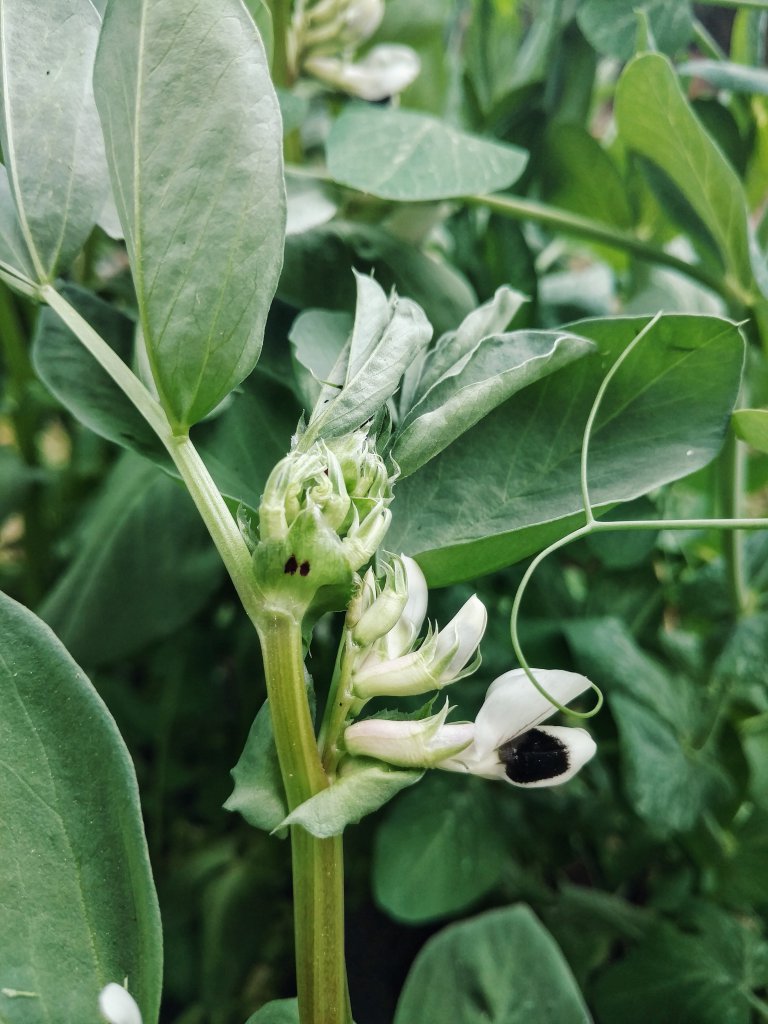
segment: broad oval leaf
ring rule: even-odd
[[[733,424],[736,435],[759,451],[768,452],[768,409],[742,409],[735,412],[733,416]]]
[[[433,773],[417,787],[402,796],[391,808],[376,832],[373,867],[373,886],[376,903],[396,919],[413,924],[436,920],[465,910],[490,891],[500,879],[506,856],[505,839],[498,830],[497,812],[490,786],[486,783]]]
[[[78,253],[97,220],[106,199],[108,181],[103,141],[91,85],[93,65],[101,22],[90,0],[48,0],[44,3],[31,3],[26,0],[1,0],[0,5],[0,53],[3,105],[0,133],[4,158],[18,212],[20,227],[37,279],[47,282]]]
[[[94,81],[118,210],[127,242],[145,340],[161,401],[175,425],[182,429],[199,420],[249,374],[259,357],[267,314],[281,267],[285,214],[280,113],[258,32],[240,0],[203,0],[192,7],[184,0],[121,0],[108,6],[96,61]]]
[[[144,647],[151,641],[170,634],[204,606],[221,580],[222,566],[204,526],[183,487],[150,464],[126,452],[107,480],[84,525],[75,557],[46,598],[39,612],[78,658],[89,665],[111,663]]]
[[[747,300],[754,290],[747,212],[743,189],[737,175],[721,151],[696,118],[680,86],[673,68],[667,59],[659,54],[650,53],[634,58],[625,69],[617,86],[615,106],[619,134],[629,148],[649,160],[670,178],[710,232],[718,247],[726,272],[726,280]]]
[[[581,442],[588,413],[607,370],[648,318],[607,318],[571,324],[572,330],[596,343],[598,351],[514,395],[422,468],[399,484],[387,546],[417,556],[432,586],[446,585],[506,566],[542,548],[583,522],[579,477]],[[589,475],[592,500],[597,509],[634,498],[697,469],[712,459],[720,448],[740,384],[744,347],[740,332],[732,322],[714,317],[675,315],[663,317],[629,357],[607,389],[591,440]]]
[[[32,287],[32,280],[35,276],[24,237],[21,230],[6,168],[0,166],[0,268],[13,278],[19,278],[23,284]]]
[[[9,1024],[59,1024],[63,1021],[96,1021],[98,993],[106,983],[127,980],[147,1024],[157,1022],[160,994],[162,943],[158,908],[150,868],[133,765],[115,723],[93,687],[48,628],[39,619],[6,596],[0,595],[0,701],[4,710],[0,722],[0,804],[3,808],[3,855],[0,859],[0,888],[3,894],[3,927],[0,931],[0,1017]]]
[[[672,4],[666,0],[647,0],[640,6],[633,0],[585,0],[579,6],[577,17],[579,27],[593,47],[601,54],[627,60],[635,53],[640,21],[638,11],[646,15],[650,30],[659,49],[672,54],[686,46],[693,36],[693,14],[688,0],[676,0]]]
[[[482,138],[455,129],[435,118],[410,111],[354,105],[347,108],[333,126],[326,145],[329,174],[340,184],[386,199],[402,201],[425,201],[493,192],[509,187],[520,176],[527,162],[527,153],[516,146]]]
[[[246,821],[253,826],[271,832],[278,830],[288,811],[273,732],[269,702],[265,701],[256,716],[249,732],[244,749],[236,765],[231,772],[234,783],[234,790],[223,806],[229,811],[239,812]]]
[[[407,979],[397,1009],[394,1024],[423,1024],[427,1022],[449,1021],[453,1024],[564,1024],[589,1024],[591,1018],[564,957],[552,937],[527,906],[519,905],[492,911],[445,929],[429,940],[419,954]]]

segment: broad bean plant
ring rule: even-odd
[[[590,0],[0,0],[0,328],[3,398],[0,414],[0,1020],[9,1024],[353,1024],[553,1024],[768,1020],[768,607],[768,265],[768,2]]]

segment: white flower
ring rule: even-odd
[[[402,696],[426,693],[456,681],[475,670],[476,662],[468,665],[482,638],[487,620],[486,608],[476,596],[470,598],[446,627],[438,632],[430,632],[417,649],[411,650],[426,615],[427,587],[423,574],[413,559],[401,555],[407,579],[408,596],[402,613],[389,631],[369,647],[358,654],[351,675],[351,690],[358,699],[367,700],[375,696]]]
[[[416,720],[367,719],[354,724],[345,729],[344,742],[347,753],[354,756],[371,757],[404,767],[432,767],[464,750],[474,739],[474,727],[472,723],[445,723],[450,707],[447,699],[439,714]]]
[[[585,729],[557,726],[540,726],[556,710],[549,700],[533,686],[522,668],[505,673],[494,681],[475,720],[473,742],[457,755],[447,758],[435,766],[447,770],[471,773],[488,779],[502,779],[518,786],[539,787],[559,785],[571,779],[595,754],[597,745]],[[587,678],[579,674],[557,670],[533,669],[533,674],[542,687],[561,704],[567,704],[591,686]]]
[[[368,54],[356,63],[339,56],[325,55],[312,55],[305,59],[303,68],[316,78],[340,91],[370,102],[377,102],[399,94],[415,80],[420,70],[419,56],[410,47],[396,44],[382,44],[372,48]]]
[[[142,1018],[137,1003],[124,987],[116,983],[110,983],[101,990],[99,997],[99,1009],[102,1016],[109,1024],[142,1024]]]
[[[401,767],[437,768],[503,780],[522,787],[554,786],[568,781],[590,760],[596,750],[594,741],[585,729],[540,725],[557,710],[533,685],[522,670],[513,670],[497,678],[491,686],[475,722],[447,723],[448,702],[438,715],[420,720],[367,719],[349,726],[343,735],[347,754],[379,759]],[[559,703],[566,704],[591,686],[584,676],[564,671],[534,669],[535,678]]]

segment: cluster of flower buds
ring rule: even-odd
[[[301,615],[309,606],[320,588],[338,588],[344,595],[343,606],[353,585],[354,573],[373,557],[389,526],[392,485],[384,463],[372,447],[363,431],[327,441],[318,440],[305,452],[298,450],[291,452],[276,465],[267,481],[259,509],[258,538],[253,555],[253,563],[256,580],[269,608],[280,608]]]
[[[297,0],[288,37],[288,60],[293,73],[305,72],[335,89],[371,101],[378,101],[399,93],[415,79],[420,69],[419,58],[409,46],[383,44],[375,47],[360,61],[354,61],[354,52],[376,32],[384,16],[384,0]]]
[[[523,669],[505,673],[492,683],[474,722],[448,722],[449,702],[435,715],[418,719],[390,719],[379,717],[355,722],[344,730],[344,746],[348,756],[377,759],[403,768],[434,768],[469,773],[526,787],[554,786],[570,780],[595,754],[596,745],[586,729],[542,725],[556,710],[552,702],[531,683]],[[348,612],[348,626],[352,642],[346,656],[353,660],[348,672],[350,690],[359,707],[373,696],[400,696],[435,691],[475,670],[479,658],[467,665],[483,634],[487,617],[483,604],[473,596],[444,630],[429,633],[421,644],[414,643],[426,614],[427,588],[423,575],[415,561],[404,556],[394,560],[380,585],[369,570]],[[589,679],[577,673],[538,669],[533,671],[540,686],[563,706],[591,687]]]
[[[426,614],[427,594],[426,581],[416,562],[406,556],[394,559],[381,585],[375,578],[371,569],[365,576],[358,594],[348,610],[347,625],[351,633],[349,684],[356,701],[365,701],[376,696],[401,696],[416,695],[438,690],[475,671],[480,658],[470,661],[477,650],[487,622],[486,608],[476,596],[469,599],[446,627],[438,631],[430,628],[422,642],[416,642]]]

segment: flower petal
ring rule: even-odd
[[[408,597],[402,613],[398,621],[382,640],[388,659],[398,658],[407,652],[421,629],[427,612],[428,589],[425,577],[417,562],[402,553],[401,558],[406,573]]]
[[[477,596],[473,595],[462,607],[444,629],[439,631],[435,655],[437,660],[458,642],[456,650],[448,665],[441,671],[440,682],[445,683],[451,681],[465,666],[478,646],[483,636],[487,622],[487,612],[485,606]]]
[[[549,718],[556,710],[549,700],[535,688],[521,668],[505,673],[496,679],[490,686],[484,703],[476,719],[474,753],[479,761],[507,742]],[[560,670],[532,669],[533,675],[544,689],[561,704],[568,704],[592,685],[586,677],[579,674]]]
[[[142,1018],[138,1006],[133,998],[124,987],[116,983],[110,983],[101,990],[99,997],[99,1010],[103,1018],[110,1024],[142,1024]]]
[[[359,62],[353,63],[331,56],[311,56],[304,63],[305,69],[322,81],[344,92],[371,102],[376,102],[398,94],[414,81],[420,70],[420,61],[414,50],[407,46],[392,44],[383,44],[375,47]]]
[[[531,730],[520,738],[514,759],[503,766],[506,779],[513,785],[523,788],[537,788],[557,786],[569,781],[596,753],[596,743],[585,729],[559,726],[543,726]],[[534,743],[525,743],[529,736]]]

